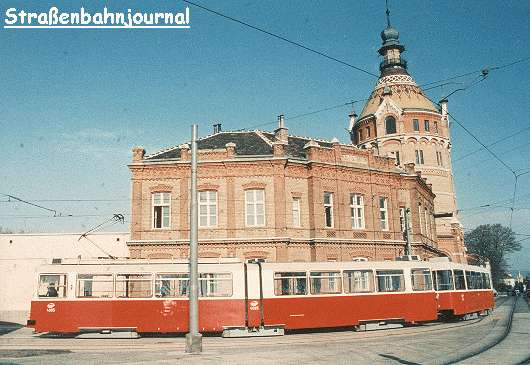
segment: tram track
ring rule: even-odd
[[[412,336],[449,331],[459,328],[477,325],[488,317],[479,318],[455,323],[433,323],[416,327],[386,329],[361,332],[346,331],[299,333],[279,337],[249,338],[242,338],[226,339],[218,337],[204,337],[204,346],[209,349],[216,350],[228,347],[249,346],[247,345],[266,347],[330,343],[364,342],[383,337],[390,337],[395,338],[405,336]],[[75,339],[53,338],[37,338],[33,337],[17,339],[10,344],[0,340],[0,348],[5,349],[29,349],[50,350],[67,349],[73,351],[118,350],[143,350],[157,349],[180,350],[184,345],[182,337],[162,339],[156,342],[145,342],[149,338],[131,339],[114,339],[110,340],[100,339]],[[25,341],[30,340],[31,344]],[[113,341],[120,341],[119,344]]]
[[[459,363],[473,358],[481,354],[482,354],[498,345],[503,341],[504,341],[509,334],[511,330],[516,306],[519,298],[515,297],[511,307],[506,326],[503,332],[494,341],[484,345],[473,351],[466,354],[455,359],[452,359],[448,362],[443,363],[443,365],[450,365]],[[529,358],[521,363],[522,364],[527,363],[527,360],[530,360]]]

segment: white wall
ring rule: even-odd
[[[113,256],[122,258],[129,257],[129,251],[126,244],[130,236],[130,232],[106,233],[108,232],[91,234],[87,236],[93,243],[85,238],[79,239],[80,234],[66,234],[62,233],[54,234],[0,234],[0,321],[12,322],[25,324],[29,313],[31,299],[34,293],[34,287],[36,280],[35,274],[41,264],[50,263],[53,258],[89,258],[106,257],[105,253],[100,249],[96,245]]]

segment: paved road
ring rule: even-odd
[[[33,336],[25,328],[0,336],[0,364],[42,364],[46,363],[63,364],[139,364],[143,363],[158,364],[180,363],[189,364],[269,364],[273,362],[280,364],[320,364],[325,363],[348,364],[443,364],[494,340],[504,330],[513,298],[509,298],[496,309],[493,315],[473,321],[354,333],[349,331],[299,334],[270,338],[224,339],[217,337],[206,337],[203,342],[204,352],[200,355],[184,355],[184,341],[183,337],[171,338],[111,339],[67,339],[41,338]],[[529,335],[530,319],[527,302],[519,300],[512,332],[499,346],[482,355],[480,359],[469,359],[465,364],[516,364],[521,359],[530,357]]]

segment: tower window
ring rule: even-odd
[[[328,228],[333,228],[334,224],[333,223],[333,193],[329,192],[325,192],[324,195],[324,203],[325,223],[325,227]]]
[[[395,151],[394,153],[396,160],[396,165],[400,165],[400,153],[399,151]]]
[[[437,134],[438,134],[438,122],[436,121],[434,121],[433,124],[434,133]]]
[[[429,132],[430,130],[430,124],[429,120],[424,120],[424,128],[426,132]]]
[[[439,166],[443,166],[442,153],[438,151],[436,153],[437,159],[437,163]]]
[[[379,200],[380,221],[380,224],[381,230],[385,231],[389,230],[388,221],[388,217],[387,198],[385,197],[380,197]]]
[[[360,143],[363,139],[362,129],[359,129],[358,133],[358,137]]]
[[[418,131],[420,130],[419,127],[419,120],[417,119],[413,119],[413,127],[414,131]]]
[[[367,127],[367,137],[369,138],[371,136],[371,132],[370,127]]]
[[[390,116],[385,119],[386,134],[395,134],[396,132],[396,121],[394,117]]]
[[[423,150],[415,150],[416,164],[419,165],[423,165],[424,163],[424,161]]]

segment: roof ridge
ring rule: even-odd
[[[255,130],[254,133],[264,140],[269,146],[272,146],[273,144],[273,142],[266,137],[261,130]]]
[[[177,149],[180,145],[181,144],[177,145],[176,145],[162,149],[150,154],[145,155],[144,158],[144,159],[148,159],[164,153]]]

